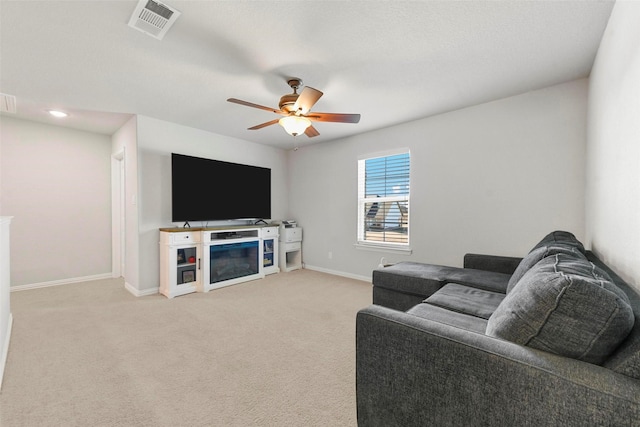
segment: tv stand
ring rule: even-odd
[[[266,224],[245,226],[190,228],[160,228],[160,293],[169,298],[193,292],[205,292],[222,287],[262,278],[267,274],[279,272],[278,261],[278,226]]]
[[[186,221],[183,226],[183,228],[191,228],[191,227],[188,221]]]

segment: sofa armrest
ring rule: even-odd
[[[603,425],[629,425],[640,418],[640,385],[638,381],[602,367],[558,356],[376,305],[372,305],[359,311],[356,318],[356,381],[358,426],[420,426],[427,425],[450,426],[560,425],[567,426]]]
[[[464,268],[469,268],[507,274],[513,274],[522,259],[518,257],[512,257],[492,255],[467,253],[464,257]]]

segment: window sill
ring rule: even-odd
[[[379,252],[397,253],[401,253],[407,255],[412,254],[412,248],[408,246],[392,245],[373,244],[373,243],[358,242],[354,245],[356,249],[361,250]]]

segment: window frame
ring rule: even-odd
[[[388,252],[392,252],[397,251],[405,253],[411,253],[410,240],[410,209],[411,187],[411,151],[407,148],[398,149],[382,152],[370,153],[365,155],[359,156],[358,160],[357,191],[357,204],[358,214],[356,236],[356,248],[361,249]],[[366,188],[366,161],[379,158],[386,158],[404,154],[408,155],[408,190],[406,194],[402,194],[398,196],[388,195],[373,198],[365,194]],[[368,240],[366,237],[367,220],[365,210],[367,203],[374,203],[374,201],[380,203],[390,203],[399,202],[406,203],[406,242],[388,241],[383,235],[383,240]]]

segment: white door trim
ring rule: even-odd
[[[124,147],[122,150],[112,155],[111,162],[112,190],[112,276],[115,278],[120,277],[124,277],[125,269],[125,242],[126,230],[125,223],[125,152]]]

